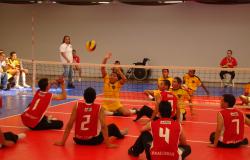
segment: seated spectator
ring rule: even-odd
[[[8,81],[8,76],[6,72],[6,68],[5,55],[3,51],[1,49],[0,52],[0,89],[7,90],[8,90],[11,88],[7,85]]]
[[[23,87],[30,87],[30,86],[26,84],[26,75],[28,72],[28,70],[23,68],[21,63],[19,59],[18,60],[16,52],[12,52],[11,51],[9,59],[8,57],[7,60],[7,67],[8,79],[9,79],[13,77],[15,78],[15,88],[22,88],[19,84],[20,74],[22,77],[22,81]]]
[[[227,56],[225,57],[221,60],[220,65],[223,68],[235,68],[237,65],[237,60],[233,57],[232,56],[232,50],[227,50]],[[235,76],[235,72],[233,71],[228,71],[224,70],[220,72],[220,77],[224,84],[226,80],[225,78],[225,74],[229,74],[231,76],[230,81],[230,83],[232,83],[232,79],[233,80]]]

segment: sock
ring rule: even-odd
[[[155,98],[151,95],[148,95],[149,99],[151,99],[151,100]]]
[[[26,76],[24,72],[22,72],[22,80],[24,86],[26,83]]]
[[[105,111],[105,115],[111,116],[114,115],[114,112],[109,111]]]

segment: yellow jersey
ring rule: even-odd
[[[169,80],[170,82],[171,87],[172,86],[173,78],[171,77],[166,78],[162,77],[159,77],[158,80],[158,85],[161,81],[165,80]]]
[[[244,88],[244,92],[250,94],[250,83],[249,83],[245,85]]]
[[[197,88],[201,85],[201,81],[199,77],[197,76],[193,76],[192,78],[189,74],[185,74],[183,78],[184,82],[184,84],[189,88],[187,89],[194,91],[190,93],[193,94],[193,92],[197,90]]]
[[[12,77],[13,75],[9,73],[9,69],[10,70],[17,68],[20,68],[20,61],[17,59],[12,60],[11,58],[7,58],[6,61],[7,65],[7,69],[8,79]]]
[[[176,97],[177,97],[178,105],[180,109],[181,114],[182,113],[183,113],[187,112],[185,110],[185,101],[190,99],[190,97],[187,91],[183,89],[177,89],[175,90],[173,89],[171,90]]]
[[[111,111],[115,111],[120,108],[122,107],[122,106],[119,99],[120,97],[120,90],[122,86],[123,85],[119,82],[121,81],[117,81],[113,84],[110,83],[109,76],[107,75],[102,79],[104,80],[103,89],[104,98],[110,98],[113,100],[103,100],[102,105],[106,110]]]

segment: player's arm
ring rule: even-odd
[[[183,130],[181,126],[180,125],[181,129],[179,140],[179,145],[187,145],[187,143],[185,135]]]
[[[244,115],[244,123],[249,126],[250,126],[250,119],[248,118]]]
[[[57,142],[55,142],[55,145],[60,146],[64,146],[67,139],[69,135],[74,123],[76,119],[77,111],[76,113],[77,109],[78,103],[76,103],[72,110],[71,117],[70,115],[70,120],[68,122],[66,127],[61,141]]]
[[[222,132],[223,124],[223,119],[221,114],[219,113],[217,113],[217,125],[215,133],[215,138],[213,144],[208,145],[211,147],[217,147],[217,146],[221,132]]]
[[[101,108],[101,110],[99,114],[99,118],[101,125],[101,129],[104,139],[104,143],[108,146],[106,147],[111,148],[118,147],[114,144],[110,143],[108,135],[108,129],[106,123],[105,116],[105,112],[104,108]]]
[[[60,86],[62,91],[61,90],[61,94],[53,94],[52,99],[53,100],[63,100],[67,98],[67,93],[65,89],[65,83],[62,77],[61,79],[57,80],[56,84],[57,82]]]
[[[155,120],[154,119],[158,113],[159,111],[159,105],[161,101],[161,95],[160,94],[156,94],[155,97],[155,108],[152,115],[151,120]]]
[[[205,91],[208,96],[210,93],[209,92],[203,83],[201,83],[201,86]]]
[[[118,66],[117,68],[116,71],[117,69],[117,74],[119,74],[120,75],[122,79],[120,80],[120,84],[124,84],[127,80],[126,76],[125,76],[121,70],[120,66],[119,68]]]
[[[113,53],[107,53],[102,62],[102,64],[106,64],[109,58],[110,59],[112,55],[112,54]],[[107,75],[106,68],[107,67],[103,66],[101,68],[102,76],[103,78]]]

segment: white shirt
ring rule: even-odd
[[[61,52],[64,52],[66,57],[70,60],[70,64],[71,63],[73,62],[73,56],[72,51],[73,49],[71,44],[68,44],[64,43],[62,44],[61,44],[59,49],[60,51],[60,56],[61,62],[66,63],[67,63],[67,62],[63,56],[62,57]]]

